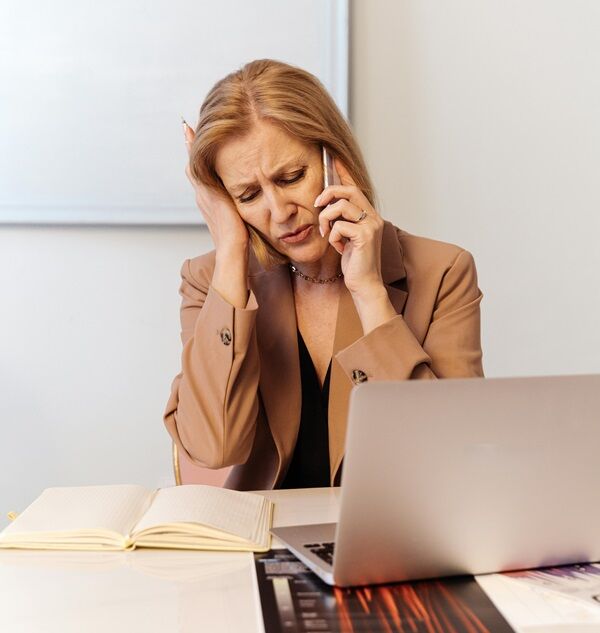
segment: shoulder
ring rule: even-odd
[[[412,234],[392,225],[388,225],[393,231],[400,250],[406,275],[409,279],[416,277],[421,278],[438,279],[451,269],[466,273],[475,271],[475,265],[472,253],[458,245]]]
[[[460,262],[465,262],[473,260],[471,253],[465,249],[458,245],[425,237],[413,235],[400,229],[397,229],[397,235],[404,254],[405,265],[410,268],[447,269]]]
[[[402,252],[406,286],[412,298],[411,306],[419,305],[420,309],[427,308],[433,316],[434,311],[449,311],[461,305],[480,300],[482,295],[478,285],[477,271],[473,257],[470,252],[457,245],[414,235],[395,227],[400,252]]]

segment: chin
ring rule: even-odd
[[[319,262],[324,256],[328,249],[329,242],[323,240],[324,244],[317,243],[305,244],[307,245],[294,248],[286,249],[285,256],[292,261],[298,263],[311,264]]]

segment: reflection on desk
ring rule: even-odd
[[[199,625],[207,625],[211,631],[257,631],[258,613],[252,591],[254,574],[252,555],[248,553],[206,552],[171,550],[137,550],[129,552],[39,552],[14,550],[0,552],[0,613],[7,630],[31,633],[35,631],[88,632],[153,631],[198,631]]]

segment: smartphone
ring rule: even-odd
[[[332,156],[325,146],[322,146],[323,172],[323,189],[331,185],[337,185],[341,184],[340,178],[335,168],[334,161]]]
[[[324,146],[322,146],[323,166],[323,189],[331,185],[338,185],[342,183],[337,172],[332,155],[330,153]],[[328,222],[331,229],[336,220]],[[330,204],[334,203],[338,198],[334,198],[328,203]]]

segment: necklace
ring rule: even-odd
[[[336,282],[339,279],[343,277],[343,272],[340,271],[337,275],[329,278],[323,279],[307,276],[297,269],[298,268],[289,262],[289,267],[292,272],[297,276],[303,279],[312,283],[324,284]]]

